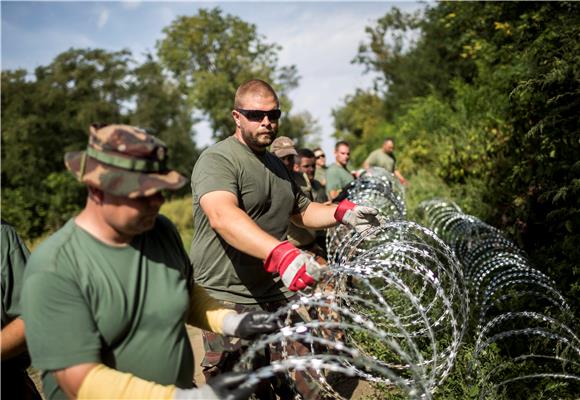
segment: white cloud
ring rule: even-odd
[[[293,16],[292,25],[259,27],[259,31],[267,36],[268,41],[282,44],[283,48],[280,54],[280,65],[295,64],[301,77],[300,86],[288,94],[294,103],[293,112],[308,110],[318,121],[322,129],[322,146],[326,153],[329,162],[333,161],[334,130],[331,110],[341,105],[345,96],[354,92],[356,88],[369,88],[372,82],[372,76],[363,74],[363,66],[350,64],[357,52],[359,43],[366,39],[365,27],[374,24],[369,13],[358,9],[354,6],[347,9],[328,6],[325,10],[323,19],[319,10],[303,9],[298,8]],[[384,12],[371,17],[377,18],[385,14],[390,5],[384,5]]]
[[[97,23],[97,25],[98,29],[102,29],[106,24],[108,22],[110,13],[108,9],[106,8],[105,8],[100,11],[99,16]]]
[[[127,10],[133,10],[141,6],[142,2],[141,0],[122,0],[121,3],[122,7]]]

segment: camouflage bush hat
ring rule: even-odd
[[[76,177],[79,181],[114,195],[132,198],[152,195],[161,190],[176,190],[184,186],[187,180],[176,171],[167,169],[167,147],[161,140],[135,127],[124,125],[110,125],[100,128],[93,125],[90,128],[88,145],[86,151],[65,153],[65,165]]]
[[[284,136],[280,136],[275,139],[271,144],[270,151],[275,154],[279,158],[281,158],[290,155],[294,155],[294,156],[298,155],[298,154],[294,146],[293,140],[288,137]]]

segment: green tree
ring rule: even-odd
[[[26,81],[26,71],[2,71],[2,184],[3,188],[2,211],[7,219],[11,219],[21,234],[27,238],[38,237],[49,226],[56,226],[70,213],[51,206],[53,186],[47,178],[49,174],[64,171],[63,157],[66,151],[82,149],[86,144],[88,126],[94,122],[126,121],[121,111],[121,106],[128,96],[126,82],[130,55],[127,51],[109,52],[102,50],[72,49],[58,55],[50,65],[36,68],[34,81]],[[83,190],[80,185],[64,185],[59,188],[61,198],[78,199]],[[77,203],[77,209],[83,204]]]
[[[86,145],[89,125],[93,123],[130,123],[145,128],[166,142],[171,156],[170,165],[188,177],[198,153],[194,141],[193,121],[185,96],[171,80],[166,78],[160,65],[149,55],[143,64],[135,66],[130,51],[109,52],[99,49],[71,49],[57,56],[50,65],[38,67],[35,71],[33,80],[26,80],[26,70],[2,71],[2,120],[3,124],[2,145],[2,210],[4,218],[9,219],[26,239],[38,237],[48,230],[55,230],[83,206],[85,191],[65,169],[63,161],[64,152],[82,150]],[[189,190],[184,188],[182,194]]]
[[[376,92],[357,89],[355,94],[346,96],[344,100],[344,104],[337,108],[333,109],[332,114],[334,119],[335,137],[340,140],[345,140],[351,145],[351,156],[353,164],[360,165],[364,160],[370,151],[381,145],[383,139],[388,136],[392,136],[387,130],[386,125],[385,101]]]
[[[384,111],[387,118],[392,118],[403,106],[414,98],[434,93],[447,96],[453,95],[450,83],[453,78],[460,78],[470,81],[475,70],[472,60],[457,57],[462,48],[457,38],[462,36],[461,27],[450,24],[457,15],[447,3],[438,3],[436,7],[427,7],[425,12],[404,13],[395,7],[377,21],[376,25],[365,28],[369,40],[361,44],[353,62],[365,66],[366,70],[378,73],[375,83],[376,89],[382,92],[385,105]]]
[[[163,30],[165,37],[157,43],[158,55],[162,63],[171,73],[178,83],[181,90],[188,94],[188,99],[191,111],[202,115],[208,119],[215,139],[222,139],[232,134],[235,128],[230,113],[236,89],[242,83],[254,77],[270,82],[280,97],[282,110],[287,113],[291,110],[291,103],[287,96],[288,91],[297,86],[298,81],[296,66],[278,66],[278,54],[280,46],[266,42],[258,33],[255,25],[245,22],[239,18],[228,14],[224,15],[218,7],[210,10],[200,9],[197,15],[179,17]]]
[[[129,116],[130,123],[143,128],[162,139],[168,146],[170,156],[169,163],[169,168],[176,169],[184,175],[189,176],[198,154],[194,139],[195,135],[193,128],[194,120],[188,108],[185,96],[179,89],[175,83],[165,77],[160,64],[155,61],[152,56],[148,55],[145,62],[135,68],[132,72],[133,82],[131,87],[135,106]],[[189,192],[189,188],[185,187],[183,192]]]
[[[294,140],[296,148],[309,147],[317,147],[320,143],[321,127],[308,111],[305,111],[300,113],[283,116],[280,121],[279,136],[288,136]]]

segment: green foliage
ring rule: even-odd
[[[131,55],[129,51],[109,52],[98,49],[71,49],[57,56],[51,64],[37,68],[33,80],[26,80],[26,70],[2,71],[1,107],[3,130],[1,139],[2,171],[2,216],[13,223],[22,237],[29,240],[42,236],[46,232],[57,229],[69,218],[81,209],[84,204],[85,191],[65,169],[63,160],[65,152],[85,149],[87,142],[88,128],[91,123],[131,123],[146,128],[166,142],[171,156],[170,165],[188,176],[197,153],[193,140],[192,121],[184,105],[184,100],[175,87],[167,83],[158,64],[150,58],[143,64],[133,69]],[[126,108],[130,102],[135,102],[135,109]]]
[[[189,176],[193,166],[198,156],[198,151],[195,144],[193,124],[196,122],[192,117],[187,106],[185,97],[176,85],[165,77],[161,66],[153,60],[152,56],[148,55],[146,61],[133,70],[133,81],[131,89],[136,106],[134,111],[129,115],[131,125],[139,126],[154,134],[166,143],[170,150],[169,167],[178,170],[183,176]],[[187,185],[177,193],[179,195],[189,193],[189,189]]]
[[[335,132],[334,136],[338,139],[347,141],[351,147],[351,162],[356,166],[360,166],[370,151],[381,145],[386,135],[382,135],[386,121],[384,117],[384,103],[378,94],[370,91],[365,91],[358,89],[355,94],[346,96],[343,105],[333,110],[332,113],[334,120]]]
[[[345,103],[335,114],[339,138],[354,138],[353,154],[359,161],[386,136],[393,136],[397,143],[398,168],[410,182],[405,194],[410,218],[418,218],[413,214],[418,202],[439,196],[457,202],[466,213],[473,214],[500,228],[527,251],[531,264],[554,279],[577,317],[580,311],[580,267],[577,261],[580,257],[580,134],[578,129],[580,102],[580,27],[578,23],[580,4],[572,2],[442,2],[433,5],[423,16],[403,14],[395,9],[367,29],[368,41],[361,46],[355,61],[380,74],[375,86],[379,102],[372,110],[383,108],[384,122],[364,131],[361,127],[376,120],[355,94],[346,98]],[[537,379],[517,381],[496,390],[484,385],[497,368],[505,378],[536,371],[540,365],[529,362],[514,363],[503,357],[510,349],[487,348],[476,370],[467,371],[470,361],[469,342],[460,354],[452,374],[435,394],[435,398],[463,399],[468,398],[574,398],[574,386],[567,382]],[[392,397],[387,387],[377,397]],[[576,322],[567,320],[573,330]],[[523,304],[509,304],[514,309]]]
[[[59,228],[69,219],[78,213],[81,209],[80,205],[83,205],[86,195],[86,188],[76,180],[73,175],[68,172],[52,172],[45,178],[43,192],[46,197],[45,230],[53,231]]]
[[[226,110],[232,109],[235,92],[238,86],[249,79],[258,78],[271,83],[280,98],[281,108],[287,114],[291,108],[291,104],[287,96],[287,92],[298,85],[298,78],[295,66],[278,66],[278,52],[282,49],[279,45],[265,42],[262,36],[258,34],[256,26],[229,14],[224,15],[218,7],[211,9],[200,9],[197,15],[179,17],[163,30],[164,38],[157,43],[158,55],[163,64],[172,74],[177,81],[182,92],[187,94],[191,110],[203,114],[210,124],[215,139],[222,139],[232,134],[235,128],[232,118]]]
[[[578,3],[490,2],[486,3],[444,2],[429,7],[424,15],[408,15],[394,9],[367,29],[368,41],[361,46],[355,60],[381,76],[375,83],[378,93],[384,93],[371,110],[383,109],[384,123],[375,124],[376,118],[360,98],[360,92],[346,98],[344,106],[334,112],[339,138],[354,139],[353,157],[356,165],[386,136],[394,136],[397,142],[398,169],[410,180],[409,192],[411,205],[419,202],[418,194],[429,198],[443,194],[452,198],[467,212],[478,216],[503,229],[529,252],[532,263],[557,280],[561,289],[578,310],[579,288],[580,229],[579,176],[580,135],[578,129],[580,101],[579,27],[576,20],[580,7]],[[427,178],[437,182],[437,188],[426,182]]]
[[[63,157],[66,152],[81,150],[86,146],[88,126],[94,123],[127,123],[141,127],[162,139],[169,147],[169,166],[188,177],[199,154],[195,141],[194,125],[203,118],[209,121],[216,139],[231,135],[234,129],[230,112],[236,88],[244,81],[255,77],[270,81],[279,95],[283,114],[280,133],[295,138],[299,146],[318,144],[320,129],[316,121],[309,113],[291,114],[292,105],[286,93],[299,83],[295,66],[278,66],[279,45],[267,42],[258,33],[255,26],[215,8],[210,10],[201,9],[197,15],[179,17],[164,30],[165,37],[156,45],[162,63],[158,63],[150,53],[142,64],[136,65],[129,50],[109,52],[101,49],[71,49],[60,54],[48,65],[36,68],[33,79],[27,79],[27,70],[2,71],[1,111],[2,123],[1,152],[2,206],[3,216],[14,224],[24,239],[31,241],[58,227],[83,206],[84,196],[81,185],[76,185],[65,171]],[[190,192],[187,184],[181,191],[168,193],[169,197],[182,196]]]
[[[278,134],[280,136],[286,136],[291,138],[294,140],[295,146],[298,149],[303,147],[314,148],[320,145],[320,138],[321,128],[318,123],[308,111],[305,111],[297,114],[285,115],[281,118]]]
[[[160,212],[162,214],[169,218],[176,226],[181,237],[186,250],[189,250],[193,236],[193,218],[191,210],[192,210],[192,200],[191,195],[181,198],[173,199],[165,202],[162,206]]]

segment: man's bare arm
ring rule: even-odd
[[[95,363],[82,363],[84,364],[79,364],[53,372],[53,374],[58,384],[70,400],[71,399],[76,399],[80,388],[84,380],[90,371],[99,364]]]
[[[405,185],[408,182],[398,170],[395,170],[394,173],[395,176],[397,177],[401,184]]]
[[[292,216],[291,219],[294,224],[301,227],[313,229],[323,229],[334,226],[338,223],[337,222],[334,216],[337,206],[336,204],[332,204],[328,205],[314,202],[311,202],[303,212]]]
[[[232,193],[225,191],[215,191],[203,195],[200,200],[200,205],[207,217],[212,228],[229,244],[240,251],[263,260],[266,259],[274,247],[275,247],[281,242],[270,235],[259,227],[243,210],[239,208],[237,197]]]
[[[1,331],[1,360],[4,361],[12,358],[20,354],[26,350],[25,333],[24,321],[20,318],[16,318],[5,326]]]

